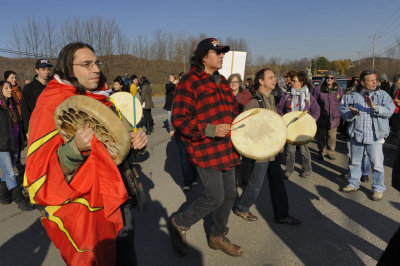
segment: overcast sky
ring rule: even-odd
[[[287,59],[299,59],[305,57],[326,56],[329,60],[349,58],[353,60],[358,59],[358,51],[362,52],[361,57],[372,56],[373,39],[368,36],[376,35],[381,36],[376,43],[376,50],[378,54],[395,45],[396,37],[400,38],[400,0],[373,0],[302,1],[298,0],[274,1],[263,0],[255,1],[229,1],[225,0],[213,1],[206,0],[186,1],[171,0],[167,1],[131,1],[115,0],[111,1],[99,0],[60,0],[22,1],[14,0],[12,1],[2,1],[1,7],[0,48],[12,49],[12,28],[14,24],[25,23],[27,17],[43,18],[48,17],[59,23],[69,18],[79,17],[83,19],[98,16],[115,19],[126,36],[131,39],[140,34],[151,37],[153,32],[160,29],[167,33],[194,35],[204,33],[211,37],[216,36],[242,38],[246,39],[254,59],[260,54],[266,58],[279,57],[283,61]],[[1,56],[13,56],[1,52]]]

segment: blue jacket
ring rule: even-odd
[[[377,139],[381,139],[386,138],[389,134],[390,129],[389,124],[389,119],[395,110],[395,106],[393,102],[391,97],[384,91],[380,90],[376,91],[377,90],[370,92],[370,96],[375,104],[377,109],[372,110],[372,117],[375,135]],[[358,116],[353,114],[349,108],[351,106],[356,109],[360,109],[359,106],[360,101],[363,101],[364,97],[362,93],[358,91],[355,91],[350,94],[345,95],[339,108],[341,114],[344,120],[349,121],[347,132],[350,137],[354,136],[353,132],[356,127],[361,129],[361,125],[358,124]]]

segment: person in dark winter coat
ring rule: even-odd
[[[143,109],[143,114],[146,121],[146,130],[147,128],[146,134],[149,135],[154,132],[154,122],[152,116],[151,111],[154,107],[154,105],[152,99],[152,88],[149,81],[146,77],[142,76],[140,79],[141,95],[141,101]]]
[[[49,61],[50,60],[44,59],[37,60],[35,65],[36,69],[37,76],[33,80],[32,82],[24,86],[22,99],[21,106],[23,120],[24,130],[28,135],[29,121],[32,113],[36,105],[36,101],[46,86],[49,80],[50,76],[50,69],[52,66]]]
[[[313,91],[313,95],[316,99],[320,107],[320,116],[317,122],[317,140],[319,152],[319,157],[322,161],[325,155],[329,159],[334,160],[336,140],[337,129],[340,123],[340,118],[341,116],[339,110],[340,103],[343,97],[343,90],[335,81],[336,72],[331,71],[327,71],[324,82]]]
[[[390,95],[394,94],[392,93],[392,89],[390,85],[386,74],[381,74],[380,76],[379,74],[380,88],[380,89],[385,91],[386,92]]]
[[[309,88],[305,85],[307,82],[307,77],[305,73],[301,71],[302,72],[295,72],[291,78],[291,89],[287,93],[283,95],[277,107],[277,111],[280,115],[284,115],[286,113],[294,111],[304,111],[308,110],[309,114],[316,120],[318,120],[320,113],[320,108],[314,96],[309,92]],[[311,155],[307,144],[299,145],[299,146],[302,157],[302,165],[303,171],[301,174],[302,177],[308,177],[312,174],[311,159]],[[287,144],[286,155],[286,168],[285,175],[288,179],[293,174],[294,169],[296,146],[291,144]]]
[[[167,111],[168,117],[168,125],[171,125],[171,113],[176,86],[179,80],[175,74],[171,74],[169,77],[169,81],[165,86],[166,93],[165,96],[165,103],[163,109]],[[168,129],[169,131],[173,130],[170,126]]]
[[[27,201],[23,195],[17,183],[13,167],[14,168],[21,146],[24,142],[24,135],[22,132],[22,125],[20,117],[17,110],[15,102],[12,98],[12,86],[10,82],[6,81],[0,81],[0,86],[1,90],[0,97],[0,167],[3,173],[1,178],[0,187],[0,204],[8,204],[12,201],[16,202],[21,210],[33,210],[33,208]]]

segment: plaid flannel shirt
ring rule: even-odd
[[[203,71],[199,71],[198,67],[192,67],[189,73],[185,74],[182,78],[176,89],[176,93],[172,113],[172,124],[182,135],[182,139],[185,144],[190,160],[199,167],[204,168],[211,168],[217,170],[227,170],[236,165],[240,164],[239,156],[234,149],[229,134],[225,137],[210,137],[206,135],[206,129],[208,124],[214,125],[221,124],[231,124],[238,113],[238,105],[226,80],[221,74],[218,86],[211,76]]]

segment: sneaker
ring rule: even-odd
[[[300,175],[305,178],[306,178],[310,176],[311,176],[312,172],[313,171],[302,171],[304,172]]]
[[[337,159],[333,156],[335,155],[329,154],[327,154],[326,157],[330,160],[334,160]]]
[[[372,197],[372,198],[374,201],[378,201],[382,199],[383,193],[384,192],[374,191]]]
[[[367,175],[362,175],[360,181],[363,182],[368,182],[369,180],[369,176]]]
[[[184,185],[182,189],[183,189],[184,192],[186,192],[190,191],[191,187],[188,185]]]
[[[282,224],[293,225],[295,226],[300,224],[301,222],[300,220],[295,218],[288,215],[287,217],[279,219],[275,219],[274,222],[278,224]]]
[[[235,214],[240,217],[247,221],[254,221],[258,220],[258,217],[254,215],[250,212],[241,212],[237,209],[234,210],[234,214]]]
[[[198,182],[197,181],[193,181],[192,184],[192,186],[197,186],[198,184]]]
[[[351,192],[356,191],[359,189],[357,188],[352,187],[354,186],[348,185],[342,189],[342,192],[347,193]]]
[[[285,174],[285,178],[287,179],[291,178],[289,177],[294,173],[291,171],[286,171]]]

